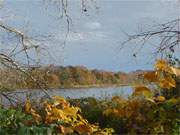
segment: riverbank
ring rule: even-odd
[[[143,74],[144,71],[132,72],[128,73],[120,72],[115,72],[100,70],[95,70],[97,69],[92,70],[81,66],[77,66],[73,67],[74,66],[61,67],[58,66],[54,67],[50,67],[34,68],[32,69],[30,68],[26,70],[26,74],[22,74],[22,73],[15,70],[13,70],[1,69],[0,80],[0,82],[1,86],[5,86],[6,88],[4,89],[39,89],[43,87],[43,88],[52,89],[64,89],[71,88],[75,89],[84,88],[92,88],[109,87],[113,87],[124,86],[133,85],[134,83],[138,83],[143,82],[142,78]],[[1,88],[0,88],[0,90],[5,90]],[[6,76],[8,77],[3,77]]]
[[[59,89],[76,89],[91,88],[101,88],[116,87],[121,87],[128,86],[132,86],[132,84],[94,84],[92,85],[77,85],[69,86],[59,87]],[[52,89],[54,89],[53,87]]]
[[[49,87],[43,88],[49,90],[49,91],[52,90],[59,90],[63,89],[62,90],[66,89],[66,90],[68,89],[73,90],[82,89],[86,90],[84,89],[99,88],[111,88],[126,87],[133,87],[131,88],[141,85],[145,85],[145,82],[144,84],[140,83],[133,83],[129,84],[101,84],[85,85],[76,85],[56,87]],[[20,90],[24,91],[23,90],[29,91],[27,90],[31,91],[43,89],[41,88],[24,88],[26,87],[22,88],[12,88],[2,87],[1,89],[0,87],[0,91],[6,92],[7,91],[17,91],[15,90],[22,91]]]

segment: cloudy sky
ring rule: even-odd
[[[12,26],[15,26],[33,37],[52,35],[52,39],[44,41],[44,47],[49,50],[50,56],[44,58],[42,62],[45,64],[66,65],[83,65],[91,69],[95,68],[100,69],[116,71],[126,71],[126,72],[139,69],[151,69],[154,58],[150,53],[152,49],[150,46],[146,47],[137,58],[133,58],[132,54],[136,52],[135,48],[135,44],[132,43],[127,47],[120,49],[121,43],[127,39],[126,33],[131,34],[139,33],[139,30],[144,30],[154,25],[162,23],[172,19],[177,18],[178,10],[176,0],[125,0],[99,0],[95,3],[87,3],[87,13],[82,13],[79,0],[74,0],[69,2],[68,13],[72,21],[70,25],[70,30],[66,38],[67,31],[67,24],[65,18],[60,20],[60,13],[57,7],[49,2],[38,0],[9,0],[3,3],[3,7],[0,12],[0,16],[2,20]],[[63,44],[66,39],[66,43],[64,46]]]

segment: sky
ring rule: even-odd
[[[18,28],[32,37],[45,36],[50,35],[53,37],[43,42],[42,46],[48,50],[48,55],[40,55],[43,64],[50,64],[67,66],[68,65],[82,65],[92,69],[100,69],[114,71],[123,71],[127,72],[140,69],[153,69],[153,64],[155,59],[151,53],[153,48],[147,43],[147,47],[135,58],[131,55],[136,52],[136,47],[134,43],[130,43],[127,47],[120,49],[122,44],[127,38],[127,34],[136,34],[141,30],[145,30],[150,27],[168,21],[177,17],[178,13],[176,0],[124,0],[97,0],[96,3],[88,2],[87,5],[87,13],[82,12],[79,0],[68,1],[68,13],[72,21],[70,24],[70,30],[66,39],[67,29],[67,23],[65,17],[64,19],[60,18],[61,13],[55,5],[45,0],[9,0],[3,2],[3,7],[0,11],[0,19],[10,25]],[[23,62],[23,58],[21,58]]]

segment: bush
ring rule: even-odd
[[[91,98],[71,100],[70,102],[77,105],[78,106],[82,109],[82,114],[89,122],[94,123],[99,123],[100,127],[110,127],[114,129],[115,130],[115,134],[178,134],[180,121],[179,118],[180,100],[179,98],[167,100],[162,102],[157,100],[154,102],[149,101],[143,98],[136,98],[132,97],[129,99],[123,99],[120,97],[115,97],[108,101],[106,100],[98,100]]]
[[[80,108],[71,105],[64,99],[60,97],[54,97],[53,99],[44,101],[41,106],[35,107],[35,105],[32,105],[30,101],[28,99],[26,102],[24,109],[20,108],[15,110],[10,108],[6,109],[1,108],[0,111],[0,134],[14,134],[25,135],[23,134],[30,135],[39,135],[64,134],[74,134],[72,135],[81,134],[100,134],[105,135],[112,134],[113,130],[114,129],[108,128],[101,129],[97,124],[91,124],[85,119],[81,116],[80,112],[81,112]]]

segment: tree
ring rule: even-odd
[[[0,18],[0,32],[1,36],[0,43],[1,41],[1,46],[11,46],[11,48],[7,50],[0,51],[0,69],[1,71],[5,69],[6,68],[15,70],[26,76],[41,89],[42,89],[47,96],[50,97],[50,96],[44,86],[46,85],[45,82],[40,81],[35,77],[30,74],[29,73],[27,69],[29,69],[31,64],[33,63],[35,64],[39,64],[40,59],[38,58],[40,51],[44,50],[49,51],[47,50],[40,45],[45,43],[42,41],[48,40],[52,36],[50,35],[42,35],[38,38],[31,35],[27,35],[23,30],[20,30],[16,27],[10,25],[6,23],[3,19],[4,18]],[[67,38],[67,36],[70,30],[70,25],[72,22],[71,17],[69,13],[69,4],[70,4],[68,0],[41,0],[45,3],[39,6],[53,5],[53,10],[57,10],[59,11],[60,19],[65,19],[67,23],[67,33],[65,38]],[[80,0],[76,2],[78,2],[83,13],[85,13],[88,11],[87,6],[88,2],[84,0]],[[25,62],[17,59],[18,55],[25,58]],[[0,83],[0,87],[4,89],[6,87],[4,84]],[[31,56],[36,54],[37,59],[33,59],[35,58]],[[4,93],[0,92],[0,96],[4,96]],[[4,2],[1,2],[2,7]],[[0,10],[1,11],[2,8]]]
[[[155,46],[153,54],[155,54],[157,57],[159,54],[164,57],[170,56],[171,59],[172,57],[172,55],[178,53],[178,48],[180,44],[180,20],[178,17],[177,19],[171,20],[168,22],[163,23],[159,25],[154,26],[149,30],[140,32],[139,34],[133,35],[128,35],[128,40],[125,41],[122,45],[122,47],[128,46],[126,45],[128,44],[126,43],[135,41],[138,44],[135,44],[138,51],[133,54],[133,55],[135,58],[142,49],[146,46],[144,45],[148,45],[147,42],[150,41],[154,40],[158,41],[158,45]],[[175,58],[177,62],[179,62],[177,58]],[[167,54],[171,54],[171,55],[167,55]],[[151,45],[153,44],[148,44]]]

